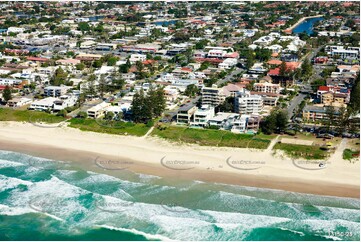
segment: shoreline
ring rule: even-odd
[[[292,32],[294,28],[295,28],[299,25],[304,21],[307,19],[309,19],[322,17],[325,15],[314,15],[316,16],[303,17],[299,20],[293,25],[285,30],[283,31],[288,32],[292,31],[290,32]]]
[[[359,198],[360,194],[359,185],[359,162],[353,164],[339,159],[342,153],[336,152],[330,160],[330,164],[327,169],[313,170],[300,169],[294,165],[290,159],[284,158],[277,158],[271,155],[270,151],[254,151],[246,149],[231,148],[204,147],[193,145],[175,145],[161,139],[150,137],[144,138],[102,134],[82,131],[68,127],[56,128],[43,128],[28,124],[13,122],[0,122],[0,150],[13,151],[55,160],[70,161],[76,166],[78,165],[83,169],[115,176],[120,173],[123,169],[138,173],[153,175],[168,178],[190,180],[195,180],[269,189],[274,189],[319,195]],[[264,161],[255,165],[239,166],[233,167],[228,164],[229,159],[243,159],[254,161]]]

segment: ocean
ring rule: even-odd
[[[330,197],[303,194],[270,189],[265,189],[196,181],[187,181],[134,173],[126,170],[113,171],[112,175],[86,170],[70,162],[55,161],[14,152],[0,150],[0,240],[132,240],[256,240],[355,240],[360,241],[360,216],[358,199]]]

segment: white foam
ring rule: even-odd
[[[5,191],[5,190],[14,188],[20,185],[24,185],[29,186],[33,184],[32,182],[23,180],[17,178],[9,177],[2,175],[0,175],[0,192]]]
[[[14,167],[23,166],[25,165],[19,162],[17,162],[6,160],[0,159],[0,168]]]
[[[101,225],[97,227],[100,227],[112,230],[120,231],[124,232],[128,232],[139,235],[143,236],[148,239],[151,240],[172,241],[175,241],[165,236],[161,235],[156,235],[147,233],[134,229],[119,228],[117,227],[106,225]]]

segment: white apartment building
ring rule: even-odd
[[[245,92],[240,92],[238,97],[235,98],[235,111],[241,114],[241,115],[246,114],[257,114],[261,112],[263,108],[263,100],[261,96],[259,95],[251,95],[249,91],[243,91]]]
[[[25,30],[25,28],[15,27],[9,27],[7,31],[7,33],[23,33]]]
[[[273,93],[279,94],[280,92],[280,84],[274,84],[267,82],[263,83],[255,83],[254,85],[254,89],[256,92]]]
[[[359,53],[361,53],[357,50],[352,50],[340,49],[336,49],[331,51],[331,56],[340,56],[341,59],[352,58],[359,58]]]
[[[17,85],[22,83],[22,80],[16,79],[4,78],[0,78],[0,85]]]
[[[64,96],[60,96],[58,100],[54,101],[53,111],[59,111],[64,109],[68,107],[71,107],[75,105],[78,99],[78,97],[74,95],[62,95]]]
[[[66,94],[67,90],[71,88],[72,87],[64,86],[48,86],[44,88],[44,95],[50,97],[59,97],[65,94]]]
[[[208,87],[203,87],[201,91],[202,99],[202,105],[209,105],[214,107],[219,105],[219,104],[223,103],[227,96],[229,96],[229,92],[226,90],[222,88]]]
[[[141,62],[146,60],[146,55],[140,54],[132,54],[129,60],[131,64],[135,64],[137,61],[141,61]]]
[[[105,113],[106,108],[110,106],[111,104],[109,103],[103,102],[99,104],[95,106],[94,106],[87,110],[87,114],[89,118],[97,118],[104,115]]]
[[[207,126],[210,119],[214,117],[215,113],[215,111],[214,107],[207,105],[202,105],[202,107],[195,111],[193,118],[193,122],[190,123],[190,126],[193,127],[198,127],[203,128]]]
[[[197,108],[196,106],[188,104],[189,105],[185,105],[179,108],[177,114],[177,124],[189,124],[191,121],[195,112],[196,112]]]
[[[229,69],[237,64],[237,59],[235,58],[228,58],[226,59],[221,63],[218,65],[219,69]]]
[[[222,129],[230,129],[232,126],[233,122],[234,122],[238,119],[240,115],[239,114],[222,112],[218,112],[216,115],[209,120],[209,126],[216,126]]]
[[[48,97],[40,100],[37,100],[32,103],[29,108],[31,110],[43,111],[52,110],[54,106],[54,102],[58,100],[57,98],[52,97]]]
[[[251,116],[247,115],[242,115],[232,123],[232,125],[231,132],[238,133],[245,133],[247,129],[247,119]]]

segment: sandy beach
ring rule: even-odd
[[[125,169],[140,173],[155,175],[165,177],[197,180],[266,188],[278,189],[290,191],[333,196],[359,198],[360,194],[359,184],[359,161],[351,163],[342,159],[342,151],[346,141],[344,140],[334,154],[320,167],[319,162],[313,162],[302,160],[292,160],[280,154],[276,154],[270,149],[260,151],[247,149],[212,147],[202,147],[195,145],[183,145],[175,144],[153,137],[137,137],[112,135],[81,131],[77,129],[65,127],[49,128],[39,127],[29,123],[7,122],[0,122],[0,150],[9,150],[46,158],[73,162],[99,172],[114,174]]]

